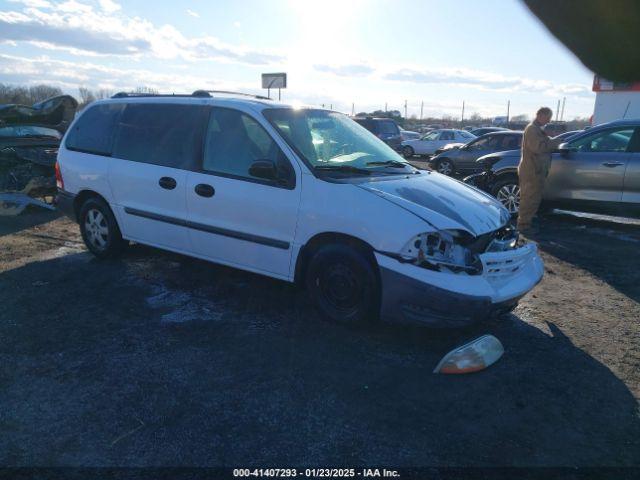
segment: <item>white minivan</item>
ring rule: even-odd
[[[518,233],[509,225],[510,214],[495,198],[444,175],[416,169],[378,138],[341,113],[317,108],[297,108],[257,97],[198,91],[191,95],[120,95],[90,104],[73,122],[60,146],[56,168],[59,208],[76,220],[89,250],[99,258],[115,256],[129,240],[304,285],[314,303],[324,316],[346,324],[381,317],[419,322],[433,326],[461,326],[514,309],[519,299],[540,281],[544,267],[534,244],[518,245]]]

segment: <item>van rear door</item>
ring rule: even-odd
[[[115,200],[117,212],[123,236],[132,240],[185,253],[192,251],[186,224],[186,201],[185,196],[187,176],[187,169],[193,168],[202,152],[202,133],[206,125],[207,107],[200,105],[190,105],[171,103],[129,103],[122,114],[116,130],[109,175],[109,179]]]

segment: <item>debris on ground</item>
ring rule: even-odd
[[[41,200],[39,200],[21,192],[10,192],[8,193],[0,193],[0,216],[12,216],[19,215],[30,205],[32,205],[50,210],[55,210],[55,207]]]

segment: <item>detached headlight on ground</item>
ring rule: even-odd
[[[471,250],[459,243],[463,234],[457,231],[438,231],[420,234],[407,243],[400,253],[401,257],[414,263],[419,266],[437,270],[450,271],[455,273],[464,272],[471,274],[481,273],[482,264],[478,258]]]
[[[453,350],[443,357],[434,370],[434,373],[453,374],[457,374],[470,373],[482,370],[499,360],[504,353],[504,349],[500,341],[495,337],[491,335],[485,335]]]

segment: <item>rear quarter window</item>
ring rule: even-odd
[[[207,120],[208,108],[198,105],[166,104],[153,104],[133,103],[127,105],[119,120],[116,131],[113,152],[114,157],[126,160],[184,169],[194,169],[197,161],[201,156],[204,130]]]
[[[111,103],[113,104],[100,104],[88,107],[87,109],[73,125],[67,135],[65,143],[66,149],[101,155],[109,155],[111,154],[114,129],[118,118],[123,108],[123,104]]]

